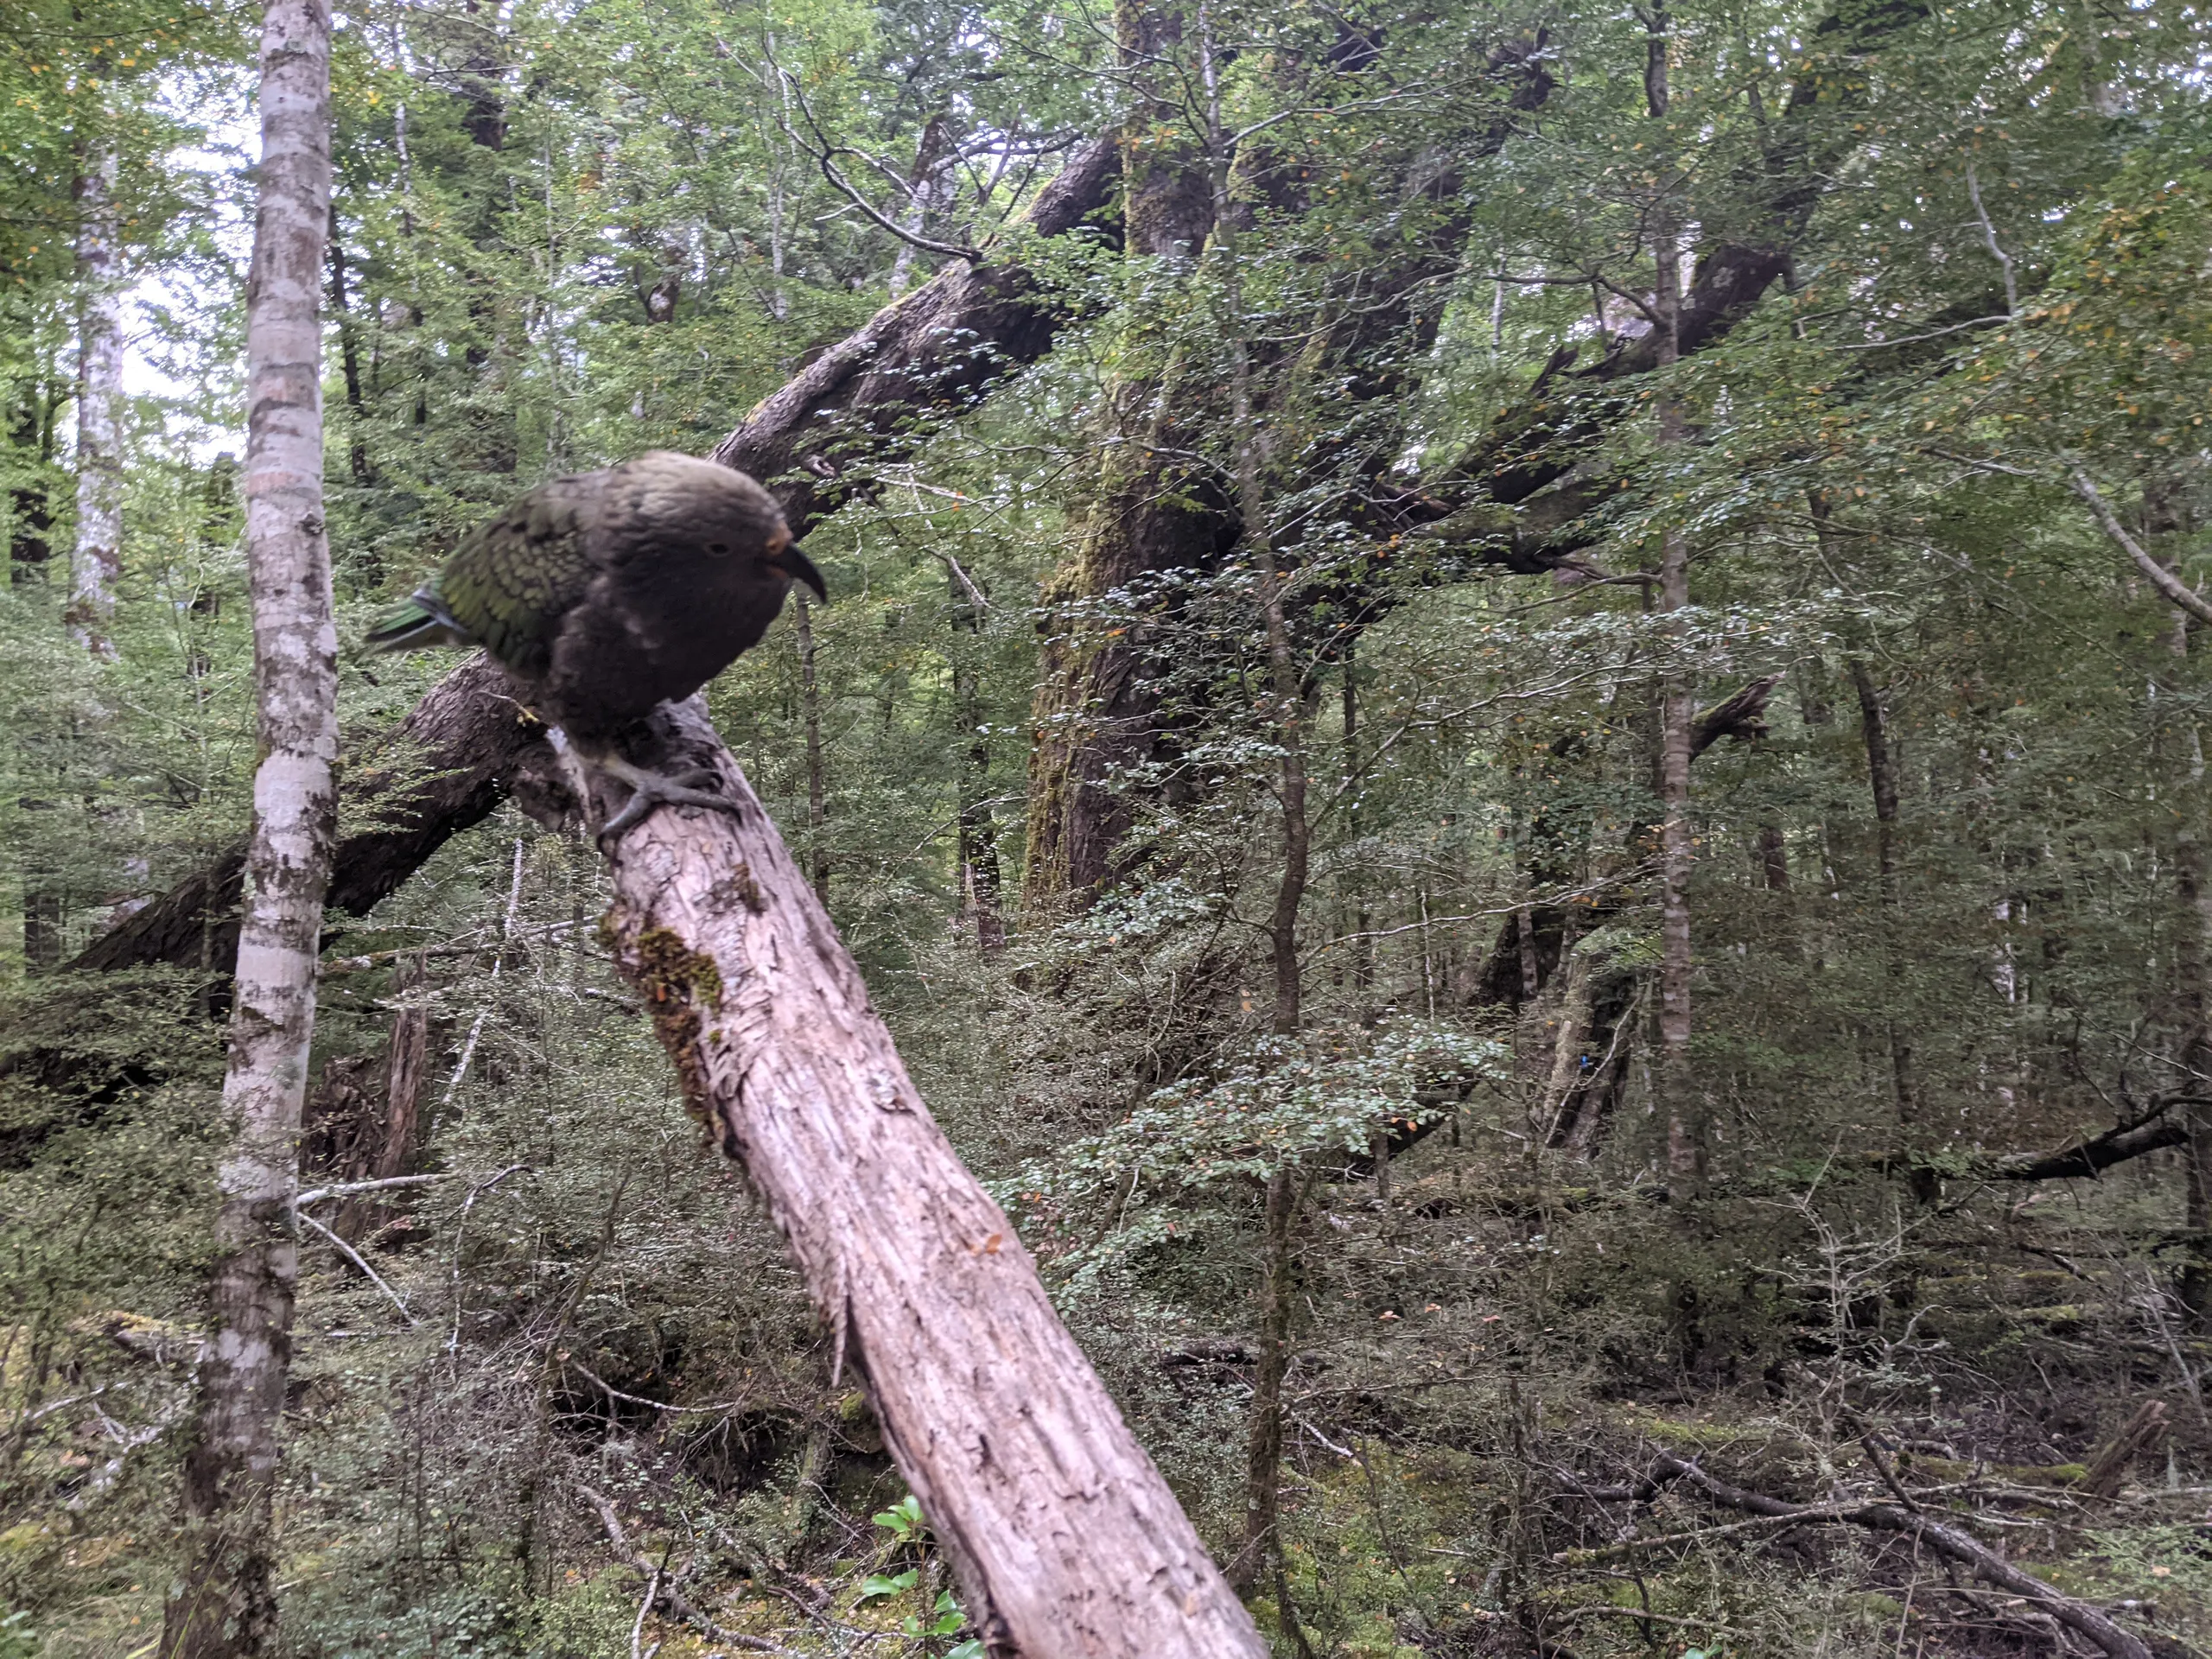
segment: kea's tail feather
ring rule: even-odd
[[[364,638],[363,649],[373,652],[392,652],[428,646],[474,645],[476,638],[453,617],[434,586],[427,584],[379,620]]]

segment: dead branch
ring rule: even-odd
[[[2108,1497],[2116,1493],[2126,1473],[2138,1458],[2155,1449],[2164,1440],[2170,1427],[2166,1406],[2159,1400],[2146,1401],[2108,1441],[2094,1452],[2075,1489],[2088,1495]]]
[[[2069,1596],[2015,1566],[1958,1528],[1887,1502],[1819,1506],[1796,1504],[1721,1481],[1694,1462],[1663,1453],[1654,1465],[1654,1474],[1685,1480],[1722,1505],[1766,1517],[1847,1522],[1876,1530],[1897,1532],[1968,1569],[1983,1580],[2023,1598],[2117,1659],[2155,1659],[2152,1647],[2093,1606]]]
[[[1691,752],[1694,758],[1724,737],[1749,741],[1765,735],[1768,728],[1763,715],[1770,697],[1785,676],[1776,672],[1753,681],[1697,716],[1690,732]]]
[[[785,1656],[790,1659],[804,1659],[798,1652],[765,1638],[724,1628],[694,1606],[666,1577],[662,1566],[632,1547],[611,1500],[581,1482],[575,1489],[581,1497],[596,1512],[618,1556],[628,1566],[648,1579],[646,1607],[657,1598],[675,1617],[701,1630],[712,1640],[751,1651]]]
[[[2196,1103],[2195,1097],[2164,1096],[2133,1120],[2069,1147],[2048,1153],[2005,1154],[1972,1161],[1964,1173],[1975,1179],[2006,1181],[2033,1181],[2053,1179],[2095,1178],[2106,1169],[2165,1147],[2183,1144],[2188,1136],[2184,1124],[2167,1115],[2176,1104]]]

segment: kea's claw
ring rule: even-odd
[[[671,805],[700,807],[736,814],[742,810],[735,798],[697,787],[702,783],[721,784],[720,774],[709,770],[695,770],[673,777],[640,767],[619,757],[594,758],[598,768],[631,788],[630,799],[597,832],[602,846],[608,837],[620,835],[645,817],[656,806]]]

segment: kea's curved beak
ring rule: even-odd
[[[812,590],[819,600],[826,602],[826,586],[821,573],[795,543],[786,545],[770,556],[767,562],[772,568],[780,570],[794,582],[803,582]]]

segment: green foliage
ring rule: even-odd
[[[2075,467],[2153,557],[2194,585],[2204,571],[2211,240],[2198,19],[2166,0],[2122,8],[1695,5],[1665,16],[1670,104],[1650,112],[1649,13],[1208,6],[1162,48],[1165,61],[1116,65],[1122,19],[1023,3],[445,5],[347,13],[334,76],[339,184],[328,263],[329,511],[347,637],[542,477],[652,448],[703,451],[798,370],[943,264],[861,215],[824,175],[818,148],[889,218],[1020,262],[1066,315],[1053,351],[979,406],[887,417],[912,440],[810,534],[831,602],[811,611],[810,697],[788,624],[709,689],[713,713],[829,902],[934,1110],[1020,1230],[1073,1328],[1210,1542],[1226,1556],[1243,1529],[1265,1190],[1294,1175],[1281,1563],[1255,1610],[1282,1653],[1474,1654],[1528,1637],[1579,1654],[1890,1653],[1962,1642],[1947,1588],[1831,1529],[1652,1541],[1737,1519],[1675,1488],[1633,1510],[1577,1496],[1634,1480],[1650,1446],[1779,1494],[1875,1490],[1863,1436],[2074,1592],[2202,1642],[2212,1599],[2192,1538],[2208,1446],[2181,1298],[2203,1218],[2177,1168],[2135,1159],[2063,1195],[2004,1181],[1993,1160],[2079,1143],[2202,1091],[2190,849],[2202,842],[2202,646],[2075,493]],[[118,0],[0,14],[0,1651],[124,1658],[142,1651],[171,1567],[160,1519],[173,1503],[222,1129],[220,963],[104,976],[60,970],[96,935],[235,842],[247,823],[254,721],[235,462],[245,13]],[[333,917],[314,1069],[332,1112],[352,1077],[372,1116],[308,1139],[311,1182],[352,1174],[346,1135],[372,1120],[403,1008],[429,1018],[429,1081],[412,1164],[438,1179],[315,1214],[363,1251],[404,1310],[310,1230],[302,1276],[281,1510],[288,1641],[303,1655],[623,1652],[660,1560],[713,1619],[799,1651],[842,1652],[855,1625],[911,1651],[976,1658],[861,1393],[830,1389],[830,1342],[778,1239],[734,1173],[700,1153],[648,1027],[591,939],[605,898],[594,851],[507,810],[457,837],[371,917]],[[116,144],[130,220],[136,339],[115,657],[95,660],[64,622],[81,147]],[[1659,690],[1675,678],[1706,708],[1773,676],[1758,736],[1719,741],[1692,772],[1692,1065],[1716,1198],[1686,1209],[1668,1185],[1656,844]],[[1157,68],[1132,154],[1173,156],[1244,133],[1219,182],[1236,228],[1188,257],[1129,258],[1105,226],[1041,239],[1017,222],[1074,139],[1125,115]],[[1051,792],[1040,742],[1065,729],[1132,737],[1082,782],[1127,824],[1092,902],[1022,910],[1033,809]],[[1690,272],[1764,274],[1674,366],[1618,373],[1648,348],[1670,214],[1691,241]],[[1293,739],[1309,785],[1298,1031],[1278,1032],[1274,911]],[[2077,1468],[2141,1399],[2171,1407],[2171,1443],[2127,1474],[2118,1506],[2000,1472]],[[1093,582],[1101,543],[1158,456],[1144,510],[1209,526],[1191,562]],[[373,743],[441,664],[343,669],[348,742]],[[1056,702],[1067,662],[1135,647],[1101,708]],[[1279,702],[1265,603],[1270,560],[1286,570],[1294,721]],[[1693,605],[1661,613],[1650,580],[1669,538],[1687,538]],[[1886,734],[1897,808],[1878,817],[1861,681]],[[652,1612],[639,1632],[690,1659],[693,1633]]]

